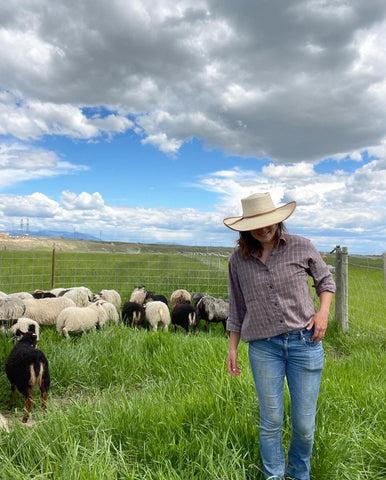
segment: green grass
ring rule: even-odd
[[[17,410],[10,414],[5,411],[10,387],[3,371],[0,375],[1,412],[14,420],[9,434],[0,434],[0,478],[9,479],[182,479],[262,479],[258,441],[258,406],[248,363],[246,344],[240,346],[240,362],[244,370],[240,377],[232,379],[226,371],[228,340],[218,324],[208,335],[202,331],[189,337],[181,333],[134,330],[121,326],[109,326],[105,330],[64,339],[52,328],[42,329],[40,347],[49,358],[52,381],[48,412],[45,417],[40,417],[40,400],[37,396],[33,409],[33,422],[29,427],[20,423],[24,400],[17,395]],[[326,361],[320,393],[312,471],[312,479],[385,479],[385,383],[383,374],[385,370],[384,342],[380,337],[343,335],[333,323],[325,340]],[[3,338],[1,342],[0,358],[3,365],[12,345]],[[290,434],[287,421],[283,440],[288,443]]]
[[[41,401],[36,394],[31,424],[21,424],[24,401],[19,394],[16,398],[16,410],[6,411],[10,388],[3,366],[0,371],[0,410],[11,422],[10,433],[0,432],[0,478],[6,480],[50,479],[61,480],[262,480],[258,435],[258,407],[245,344],[240,344],[240,361],[243,371],[241,377],[233,378],[225,371],[229,340],[218,323],[206,335],[201,324],[199,334],[188,337],[181,332],[149,332],[143,329],[135,330],[119,325],[65,339],[50,327],[42,328],[39,345],[49,360],[52,383],[49,395],[49,407],[45,418],[40,415]],[[384,321],[386,317],[383,280],[378,271],[352,266],[349,270],[350,331],[344,335],[332,320],[324,342],[326,356],[317,412],[314,454],[312,460],[312,480],[380,480],[386,478],[385,457],[385,375],[386,367]],[[226,278],[226,261],[203,266],[202,259],[184,257],[180,268],[174,265],[174,257],[167,252],[157,255],[153,270],[148,256],[110,255],[108,262],[99,254],[84,256],[64,255],[66,265],[73,261],[72,275],[76,267],[90,265],[91,276],[83,278],[86,286],[98,286],[99,280],[107,288],[115,288],[114,278],[122,279],[123,271],[128,275],[118,283],[128,289],[135,276],[142,274],[145,285],[162,293],[167,293],[160,289],[161,268],[163,286],[184,288],[196,276],[197,292],[220,274]],[[5,337],[0,337],[0,365],[4,365],[13,344]],[[290,432],[287,411],[283,441],[288,446]],[[27,290],[17,283],[15,268],[12,274],[14,291]],[[39,265],[37,251],[28,268]],[[27,259],[19,260],[27,274]],[[150,263],[147,272],[140,263],[144,261]],[[57,263],[57,275],[63,268]]]

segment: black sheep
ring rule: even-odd
[[[122,320],[125,325],[133,326],[133,327],[141,325],[144,323],[145,315],[145,311],[144,307],[136,302],[129,301],[124,303],[121,314],[122,316]]]
[[[189,335],[191,327],[194,327],[196,333],[198,325],[196,320],[197,318],[195,307],[191,303],[185,302],[187,303],[179,303],[175,305],[172,311],[171,316],[171,321],[175,328],[175,332],[177,330],[177,326],[184,328],[188,336]]]
[[[164,295],[160,294],[155,294],[155,292],[153,291],[147,291],[146,293],[145,302],[152,301],[161,301],[167,305],[168,305],[168,301],[166,297]]]
[[[14,394],[15,396],[16,387],[25,398],[25,412],[21,422],[26,423],[32,408],[33,399],[32,390],[34,386],[40,387],[43,409],[45,413],[47,406],[47,395],[50,385],[50,378],[47,358],[45,357],[44,353],[36,348],[37,342],[37,334],[30,332],[26,332],[20,339],[10,353],[5,366],[6,373],[11,385],[11,395],[7,409],[11,409],[14,403]]]

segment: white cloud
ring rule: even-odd
[[[181,243],[195,245],[231,245],[238,235],[224,227],[222,221],[225,217],[241,213],[241,198],[258,191],[270,191],[276,206],[292,200],[297,200],[297,210],[286,222],[290,232],[308,236],[322,251],[331,250],[336,244],[347,245],[352,253],[366,252],[371,233],[372,239],[372,253],[382,253],[386,248],[386,209],[384,203],[384,192],[386,188],[386,167],[384,160],[375,160],[368,163],[352,174],[337,172],[333,174],[318,174],[310,169],[307,175],[293,176],[293,165],[278,167],[277,172],[273,167],[260,171],[245,171],[240,168],[215,172],[205,177],[197,178],[197,188],[217,193],[218,203],[207,213],[194,208],[153,208],[106,205],[100,193],[83,192],[76,194],[70,191],[62,191],[60,203],[53,201],[44,195],[36,193],[27,197],[0,195],[0,225],[4,228],[17,218],[30,218],[30,230],[37,230],[34,218],[38,218],[39,229],[46,228],[71,231],[72,227],[78,231],[111,240],[130,241]]]
[[[277,4],[273,2],[238,2],[210,0],[155,0],[61,2],[57,0],[10,0],[0,4],[0,133],[4,141],[0,145],[0,188],[7,188],[19,182],[72,174],[89,168],[49,147],[42,149],[43,141],[58,137],[79,141],[111,140],[117,133],[138,135],[143,145],[151,145],[177,160],[183,144],[193,138],[201,140],[207,149],[223,149],[226,157],[238,155],[237,163],[224,163],[222,169],[197,178],[196,187],[212,193],[216,202],[209,214],[197,210],[106,206],[102,191],[72,193],[70,185],[57,204],[46,195],[1,196],[0,225],[17,216],[39,217],[39,223],[57,229],[79,224],[87,231],[102,230],[125,238],[133,234],[160,241],[178,241],[202,243],[202,239],[224,242],[233,234],[222,227],[222,218],[240,212],[240,198],[257,191],[270,191],[277,205],[295,199],[298,205],[296,214],[289,219],[295,229],[311,228],[318,239],[331,238],[350,241],[353,230],[365,245],[370,231],[379,246],[385,235],[386,81],[386,5],[383,0],[342,2],[331,0],[299,0]],[[339,169],[321,175],[318,168],[325,158],[339,161]],[[243,156],[265,159],[254,168],[243,168]],[[345,171],[346,159],[357,162],[354,172]],[[366,151],[372,161],[364,160]]]
[[[9,1],[0,8],[4,20],[0,30],[2,45],[0,68],[1,86],[9,91],[22,92],[22,98],[0,113],[0,132],[26,139],[43,135],[58,134],[78,138],[93,138],[104,133],[122,132],[134,127],[125,115],[138,116],[138,127],[144,142],[174,156],[184,142],[194,136],[204,141],[208,148],[221,147],[227,154],[262,157],[267,156],[281,163],[307,162],[378,146],[384,137],[385,111],[385,58],[386,4],[381,1],[357,1],[344,4],[332,1],[297,0],[278,9],[274,2],[245,3],[189,0],[181,2],[162,1],[124,2],[116,0],[109,3],[91,0],[75,3],[41,0],[31,1]],[[120,114],[108,119],[87,118],[78,107],[87,105],[118,109]]]
[[[99,192],[96,192],[92,194],[88,194],[87,192],[82,192],[78,195],[75,194],[69,191],[63,191],[61,198],[61,203],[63,207],[67,210],[98,210],[104,207],[104,202]]]
[[[58,203],[50,199],[46,196],[40,193],[35,193],[27,196],[14,196],[0,195],[0,209],[2,213],[1,217],[30,217],[48,219],[54,218],[58,212],[59,208]]]
[[[44,135],[61,135],[74,138],[89,139],[105,134],[110,136],[116,133],[122,133],[133,127],[133,122],[119,114],[110,114],[105,117],[95,115],[91,118],[87,117],[78,106],[67,104],[58,104],[51,102],[42,102],[38,100],[26,99],[10,92],[2,92],[1,97],[3,101],[0,105],[0,135],[11,135],[22,140],[29,140],[38,138]]]
[[[72,174],[78,172],[87,170],[89,168],[84,165],[75,165],[60,159],[55,152],[45,150],[28,144],[16,143],[4,143],[0,145],[0,166],[1,170],[0,181],[0,188],[4,188],[24,181],[41,179],[55,176]]]

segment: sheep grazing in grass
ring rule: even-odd
[[[189,303],[178,303],[173,309],[171,315],[171,322],[174,326],[176,331],[178,327],[182,327],[185,331],[188,336],[192,327],[197,331],[196,315],[196,311],[194,306]]]
[[[148,291],[146,292],[145,303],[147,303],[151,301],[161,301],[168,305],[168,301],[166,297],[164,295],[160,294],[155,294],[155,292],[153,291]]]
[[[37,339],[39,339],[39,332],[40,328],[38,323],[30,318],[22,317],[18,319],[6,320],[0,320],[0,331],[2,334],[9,335],[11,334],[14,339],[19,339],[22,335],[28,331],[32,332],[37,334]]]
[[[19,315],[33,319],[41,325],[55,325],[58,316],[61,311],[66,308],[75,306],[75,302],[69,298],[63,297],[56,298],[48,298],[24,300],[25,308],[24,315]]]
[[[100,301],[90,304],[86,307],[69,307],[64,309],[58,316],[56,324],[56,328],[58,332],[68,338],[70,333],[79,333],[90,330],[95,330],[102,327],[108,321],[108,316]]]
[[[19,339],[27,332],[35,333],[38,341],[39,339],[39,334],[40,328],[39,323],[34,320],[26,317],[22,317],[13,322],[16,322],[10,327],[10,331],[13,335],[14,338]]]
[[[37,334],[30,332],[26,332],[16,344],[10,353],[6,362],[5,368],[7,376],[11,384],[11,395],[7,409],[11,409],[14,404],[16,388],[25,397],[25,412],[22,421],[23,423],[27,423],[32,407],[33,398],[32,391],[35,386],[40,388],[43,410],[43,414],[46,410],[47,406],[47,396],[50,385],[50,378],[47,358],[44,353],[36,348],[37,344]]]
[[[146,295],[146,293],[145,286],[135,286],[135,287],[130,297],[129,301],[131,302],[135,302],[141,305],[143,305],[145,301]]]
[[[0,298],[0,319],[5,320],[10,320],[19,318],[23,316],[25,312],[26,308],[25,304],[21,298],[14,296],[7,295]]]
[[[172,309],[179,303],[190,303],[191,301],[191,295],[187,290],[181,289],[179,289],[174,291],[171,295],[170,300],[170,305]]]
[[[225,332],[226,330],[226,321],[228,317],[229,311],[229,305],[227,301],[219,298],[213,298],[215,297],[204,295],[198,302],[196,306],[197,318],[197,326],[202,318],[206,321],[205,329],[208,333],[209,329],[209,323],[213,322],[215,323],[222,322]]]
[[[141,305],[135,302],[129,301],[124,303],[121,314],[123,323],[126,325],[134,327],[138,326],[143,325],[145,317],[145,308]]]
[[[101,306],[102,306],[106,313],[106,318],[105,322],[99,322],[99,327],[102,328],[106,322],[111,321],[118,325],[120,316],[116,307],[113,303],[103,300],[97,300]]]
[[[161,301],[153,301],[145,304],[145,316],[146,320],[153,331],[157,331],[158,326],[163,326],[164,331],[168,331],[171,320],[169,309],[165,303]]]
[[[72,287],[69,289],[59,293],[57,297],[69,298],[74,301],[76,306],[81,307],[86,307],[93,299],[93,294],[89,288],[82,286],[78,287]]]
[[[119,293],[115,290],[111,290],[103,289],[105,290],[101,290],[98,294],[94,294],[93,299],[94,301],[97,300],[101,299],[111,303],[118,309],[120,309],[121,305],[121,297]]]
[[[192,296],[192,302],[194,306],[196,306],[198,302],[205,294],[200,292],[194,292]]]

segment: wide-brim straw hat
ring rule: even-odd
[[[250,231],[262,228],[279,223],[287,219],[292,214],[296,207],[296,202],[293,201],[277,208],[274,205],[269,193],[256,193],[241,200],[242,206],[242,215],[240,216],[228,217],[223,220],[224,224],[229,228],[236,231]]]

